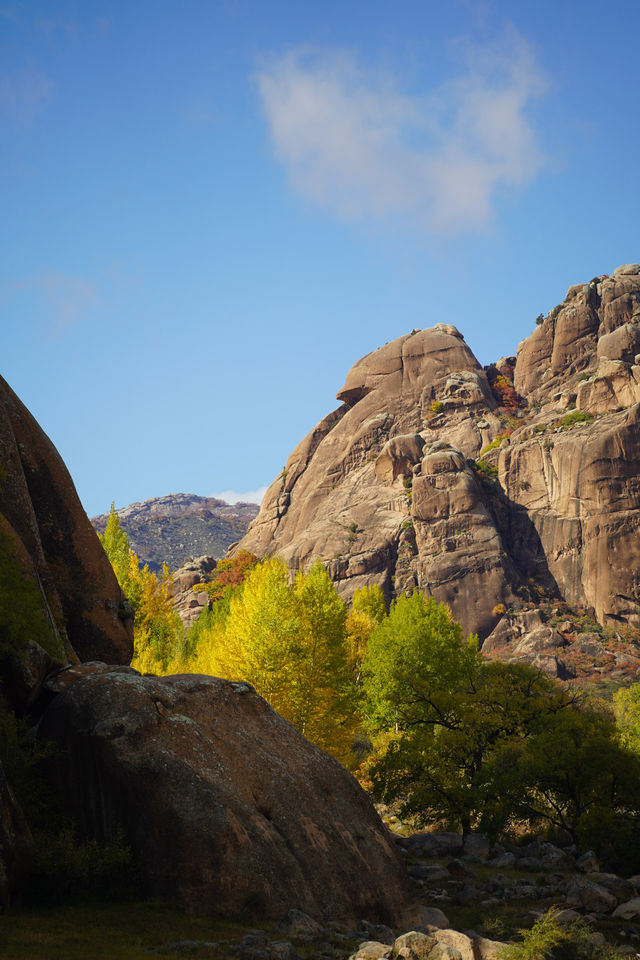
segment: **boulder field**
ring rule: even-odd
[[[533,334],[519,345],[516,357],[505,357],[483,370],[455,326],[440,323],[391,342],[355,363],[337,397],[341,405],[323,419],[295,449],[265,496],[258,516],[234,551],[245,548],[259,555],[279,553],[295,570],[321,558],[345,598],[363,584],[380,584],[388,598],[416,588],[448,604],[466,632],[476,632],[494,656],[529,634],[525,616],[533,616],[537,627],[549,620],[548,602],[559,622],[567,619],[566,608],[591,615],[595,628],[640,629],[640,265],[632,264],[570,288],[563,302],[539,320]],[[572,620],[555,646],[570,646],[580,631]],[[538,637],[538,648],[520,653],[528,659],[553,650]],[[559,676],[560,667],[548,660],[547,671]]]

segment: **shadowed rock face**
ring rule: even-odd
[[[516,358],[503,358],[484,372],[454,326],[442,325],[400,338],[356,362],[338,396],[343,405],[324,419],[294,450],[282,475],[269,487],[259,515],[238,547],[258,553],[279,553],[295,569],[320,557],[346,598],[364,583],[379,583],[389,596],[417,588],[448,603],[465,629],[487,637],[499,622],[495,607],[536,600],[538,586],[550,596],[593,609],[600,623],[640,625],[640,266],[632,264],[569,289],[566,297],[519,347]],[[506,376],[523,399],[517,411],[499,406],[500,394],[491,387],[486,374]],[[480,455],[496,478],[487,480],[473,465]],[[511,433],[491,450],[483,449],[507,430]]]
[[[32,837],[23,814],[6,779],[2,765],[0,763],[0,907],[5,910],[20,897],[26,878],[30,859],[33,849]]]
[[[99,658],[116,663],[129,662],[132,654],[132,623],[123,618],[122,594],[108,560],[81,505],[70,476],[57,450],[5,381],[0,378],[0,464],[2,475],[0,486],[0,524],[15,557],[42,595],[44,612],[57,645],[68,660]]]
[[[407,904],[406,870],[365,794],[342,766],[307,741],[247,685],[202,676],[142,677],[133,670],[88,664],[70,668],[69,685],[65,687],[65,672],[59,675],[58,694],[43,717],[39,733],[65,747],[56,775],[69,803],[87,833],[103,839],[122,826],[141,867],[148,892],[176,899],[190,910],[206,914],[282,916],[290,907],[300,909],[316,918],[375,918],[388,921],[399,916]]]

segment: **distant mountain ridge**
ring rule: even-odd
[[[244,502],[230,504],[220,499],[180,493],[174,493],[130,504],[117,510],[121,525],[128,535],[131,547],[143,563],[148,563],[150,570],[159,571],[165,561],[174,571],[190,558],[205,555],[222,558],[231,544],[244,536],[250,523],[259,512],[258,504]],[[109,514],[105,513],[91,519],[94,529],[100,533],[104,531]]]

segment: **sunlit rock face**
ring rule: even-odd
[[[590,608],[599,622],[640,627],[640,442],[640,266],[634,263],[570,288],[566,297],[518,348],[516,358],[503,358],[484,371],[456,328],[445,323],[403,336],[356,362],[337,398],[342,402],[293,451],[282,474],[270,485],[259,515],[239,545],[260,555],[279,553],[294,570],[321,558],[345,598],[364,584],[379,583],[389,597],[417,588],[448,603],[465,630],[487,637],[501,620],[501,605],[511,610],[544,597]],[[508,399],[504,386],[517,392]]]

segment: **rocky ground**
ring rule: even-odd
[[[290,909],[276,929],[251,928],[235,938],[216,942],[191,940],[175,941],[155,948],[157,953],[182,952],[211,957],[237,957],[243,960],[295,960],[312,956],[329,960],[375,960],[396,957],[422,960],[495,960],[504,944],[518,938],[518,930],[528,928],[546,911],[553,910],[559,923],[569,925],[582,918],[590,925],[597,959],[599,946],[614,945],[620,956],[640,957],[640,875],[624,878],[601,870],[593,852],[578,856],[574,847],[562,847],[537,839],[518,846],[491,845],[485,837],[471,834],[463,845],[460,834],[444,832],[394,836],[407,863],[416,898],[411,929],[361,921],[353,926],[337,923],[319,924],[300,911]]]

